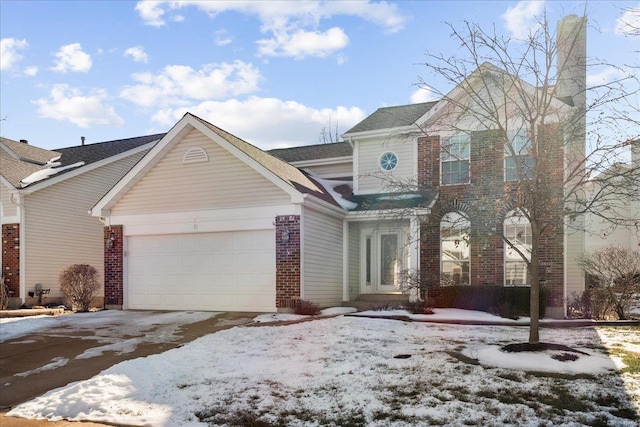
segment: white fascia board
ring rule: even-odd
[[[4,176],[0,175],[0,183],[4,184],[7,188],[8,187],[10,192],[18,191],[18,189],[11,184]]]
[[[328,158],[309,160],[302,161],[290,162],[291,165],[298,167],[320,166],[324,165],[339,164],[351,163],[353,160],[353,156],[345,156],[339,157]]]
[[[20,190],[22,192],[26,194],[30,194],[55,184],[101,167],[149,149],[153,146],[153,141],[144,145],[135,148],[90,164],[81,166],[61,175],[57,175],[53,177],[32,185]]]
[[[309,194],[304,194],[304,200],[303,205],[312,209],[320,211],[340,218],[344,218],[348,212],[344,210],[340,207],[336,206],[314,196]]]
[[[419,133],[420,129],[413,124],[412,125],[390,128],[379,129],[368,131],[357,132],[353,133],[345,134],[343,136],[344,139],[362,139],[382,137],[386,138],[390,135],[414,132]]]

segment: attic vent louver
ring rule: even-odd
[[[183,158],[183,164],[191,163],[204,162],[208,162],[208,156],[205,150],[199,147],[195,147],[188,150],[185,154]]]

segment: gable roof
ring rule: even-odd
[[[25,177],[41,169],[50,160],[61,155],[57,152],[29,145],[23,142],[18,142],[4,137],[0,137],[0,175],[7,180],[9,184],[16,188],[20,188],[20,181]]]
[[[412,125],[435,105],[438,101],[380,108],[345,133],[345,135],[355,133],[394,128]]]
[[[302,200],[305,193],[309,194],[332,205],[338,207],[339,205],[325,188],[309,174],[241,139],[190,113],[186,113],[177,124],[146,154],[144,158],[125,175],[91,210],[93,216],[105,216],[124,194],[145,176],[147,172],[157,164],[167,151],[171,149],[181,137],[193,129],[197,129],[225,149],[229,151],[239,159],[291,195],[298,195]]]
[[[165,133],[145,136],[63,148],[52,151],[43,149],[3,138],[0,153],[0,170],[3,177],[15,188],[22,188],[47,181],[55,177],[61,176],[71,172],[80,173],[91,168],[91,165],[139,148],[150,143],[159,141]],[[55,173],[43,175],[30,184],[22,184],[22,181],[36,173],[45,169],[60,170]],[[52,168],[47,162],[57,157],[56,166]]]
[[[330,143],[295,147],[275,149],[269,150],[268,153],[287,162],[292,163],[304,161],[342,157],[349,157],[353,155],[353,150],[351,146],[348,142],[336,142],[334,143]]]
[[[81,161],[88,165],[122,153],[139,147],[152,142],[156,142],[162,139],[166,133],[161,133],[150,135],[123,139],[62,148],[55,150],[61,154],[60,163],[64,166],[76,163]]]
[[[189,116],[197,120],[231,144],[236,148],[242,151],[255,161],[273,173],[279,178],[301,193],[313,195],[318,198],[334,205],[339,206],[327,190],[307,173],[243,140],[190,113],[186,113],[185,116]]]

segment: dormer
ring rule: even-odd
[[[358,195],[384,193],[398,191],[397,182],[403,183],[402,191],[410,190],[411,184],[416,182],[417,172],[417,137],[421,134],[421,130],[416,124],[417,120],[424,116],[437,102],[429,102],[406,105],[380,108],[348,131],[342,137],[353,145],[353,166],[354,194]]]

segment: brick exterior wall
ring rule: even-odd
[[[276,243],[276,307],[279,311],[282,310],[292,309],[301,297],[300,278],[301,280],[301,267],[300,263],[301,259],[300,220],[300,215],[276,216],[276,231],[275,235]]]
[[[21,297],[20,292],[20,224],[2,224],[2,243],[1,247],[2,253],[2,275],[4,278],[4,282],[7,287],[10,298],[16,298]]]
[[[123,309],[123,229],[120,224],[115,226],[108,226],[104,228],[104,300],[105,308],[118,309]]]
[[[487,235],[485,227],[481,230],[478,224],[483,223],[500,232],[503,227],[503,218],[495,215],[496,205],[484,201],[498,201],[508,190],[504,181],[504,145],[494,130],[471,133],[470,170],[470,184],[440,186],[440,136],[426,136],[418,139],[418,174],[419,182],[423,188],[438,188],[439,195],[427,222],[421,227],[420,269],[423,273],[422,280],[431,283],[439,283],[440,273],[440,220],[446,213],[457,211],[467,212],[471,220],[470,241],[471,258],[470,263],[471,285],[504,285],[504,244],[500,235]],[[561,220],[541,238],[540,246],[540,281],[548,290],[548,307],[562,307],[564,286],[563,237],[563,228]],[[551,173],[544,175],[550,184],[561,189],[563,185],[563,158],[561,130],[551,125],[546,131],[552,136],[541,140],[551,141],[552,148],[545,150],[549,157],[539,160],[548,163]],[[484,207],[485,211],[468,210],[471,205]]]

